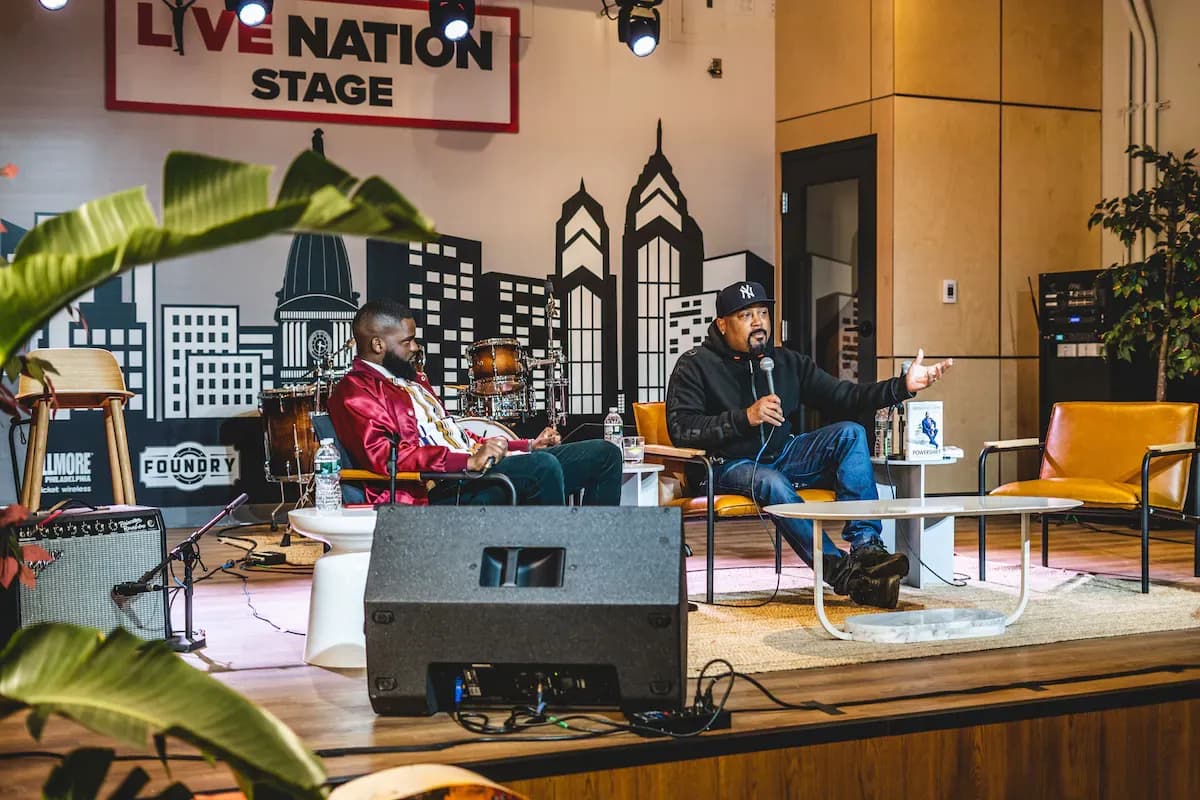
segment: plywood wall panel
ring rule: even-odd
[[[1100,196],[1100,139],[1101,119],[1099,113],[1039,108],[1005,106],[1002,113],[1001,222],[1001,354],[1037,355],[1038,337],[1029,288],[1030,279],[1036,289],[1038,273],[1099,268],[1101,250],[1100,231],[1087,229],[1087,218]]]
[[[776,120],[782,120],[867,100],[871,95],[871,0],[789,0],[776,5],[775,28],[776,88]]]
[[[894,0],[895,60],[895,92],[903,94],[993,100],[1000,100],[1000,0]]]
[[[894,93],[894,0],[872,0],[871,35],[871,97],[876,98],[886,96]]]
[[[999,180],[999,107],[995,105],[896,97],[895,101],[894,250],[894,351],[897,355],[910,354],[923,346],[927,352],[990,356],[998,354],[998,310]],[[959,298],[956,304],[943,304],[940,299],[943,278],[958,280]]]
[[[894,346],[894,326],[893,303],[894,288],[893,267],[894,227],[894,98],[886,98],[871,102],[871,131],[877,136],[876,277],[876,353],[883,355],[891,354]]]
[[[965,457],[955,464],[927,469],[927,493],[975,494],[977,490],[978,480],[977,461],[983,442],[1000,438],[1000,393],[1001,361],[997,359],[958,359],[944,378],[919,394],[919,400],[943,400],[945,443],[961,447]],[[926,361],[933,362],[945,358],[936,354],[926,356]],[[990,467],[990,480],[994,481],[999,477],[995,467]]]
[[[1093,109],[1101,108],[1103,32],[1103,0],[1004,0],[1002,19],[1002,92],[1004,102]]]
[[[1039,395],[1038,378],[1039,366],[1037,358],[1002,359],[1000,378],[1000,439],[1035,438],[1039,436]],[[1040,459],[1039,451],[1023,451],[999,456],[1001,467],[999,479],[1001,483],[1036,478]]]

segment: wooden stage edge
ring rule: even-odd
[[[819,703],[819,708],[778,710],[749,682],[738,679],[728,701],[733,727],[687,740],[645,739],[629,734],[566,742],[477,742],[444,714],[428,718],[378,717],[370,709],[362,671],[323,670],[301,664],[302,637],[278,631],[248,613],[248,602],[279,627],[302,630],[309,580],[304,574],[254,574],[247,583],[225,575],[198,586],[196,615],[209,634],[209,648],[187,659],[277,715],[322,756],[333,783],[400,764],[438,762],[465,766],[538,800],[658,797],[821,797],[999,798],[1200,797],[1200,630],[1171,631],[892,661],[756,674],[755,678],[788,704]],[[1134,575],[1138,538],[1065,529],[1055,531],[1050,559],[1057,567]],[[1192,576],[1192,533],[1184,531],[1155,532],[1151,555],[1153,580],[1200,592],[1200,580]],[[52,720],[41,743],[32,742],[18,717],[0,722],[0,754],[34,750],[61,752],[84,744],[110,744],[65,721]],[[773,559],[769,542],[754,525],[722,524],[718,567],[769,566]],[[50,769],[50,761],[31,758],[0,761],[0,797],[33,797]],[[173,762],[172,776],[199,791],[231,787],[229,772],[193,762]],[[989,526],[989,560],[1017,559],[1016,523]],[[963,524],[956,539],[958,555],[974,554],[974,525]],[[236,552],[206,539],[204,557],[211,565]],[[700,552],[688,570],[703,564]]]

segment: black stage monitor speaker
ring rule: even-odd
[[[517,507],[381,506],[379,510],[365,594],[365,629],[369,696],[376,713],[394,715],[422,715],[464,707],[546,706],[559,708],[604,707],[629,711],[681,708],[685,689],[687,611],[680,511],[676,508],[602,507]]]
[[[170,636],[166,592],[153,592],[115,599],[112,592],[116,584],[134,580],[165,560],[165,529],[159,509],[139,506],[111,506],[98,509],[73,509],[57,512],[41,512],[13,528],[21,544],[36,543],[52,555],[53,562],[34,565],[37,580],[35,589],[21,588],[0,601],[0,611],[5,617],[0,623],[0,632],[44,622],[66,622],[107,631],[119,626],[144,639],[162,639]]]

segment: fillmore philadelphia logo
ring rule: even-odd
[[[174,488],[184,491],[195,491],[205,486],[219,485],[223,486],[232,485],[240,474],[238,453],[234,448],[227,446],[208,446],[193,442],[185,442],[174,446],[150,446],[144,449],[140,456],[140,480],[147,488]]]

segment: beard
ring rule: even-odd
[[[764,330],[758,329],[751,332],[747,338],[747,345],[749,354],[756,357],[762,355],[766,350],[769,337]],[[758,338],[760,334],[762,338]]]
[[[410,381],[416,380],[417,374],[416,369],[412,362],[397,355],[391,352],[388,352],[383,355],[382,366],[394,375],[395,377]]]

